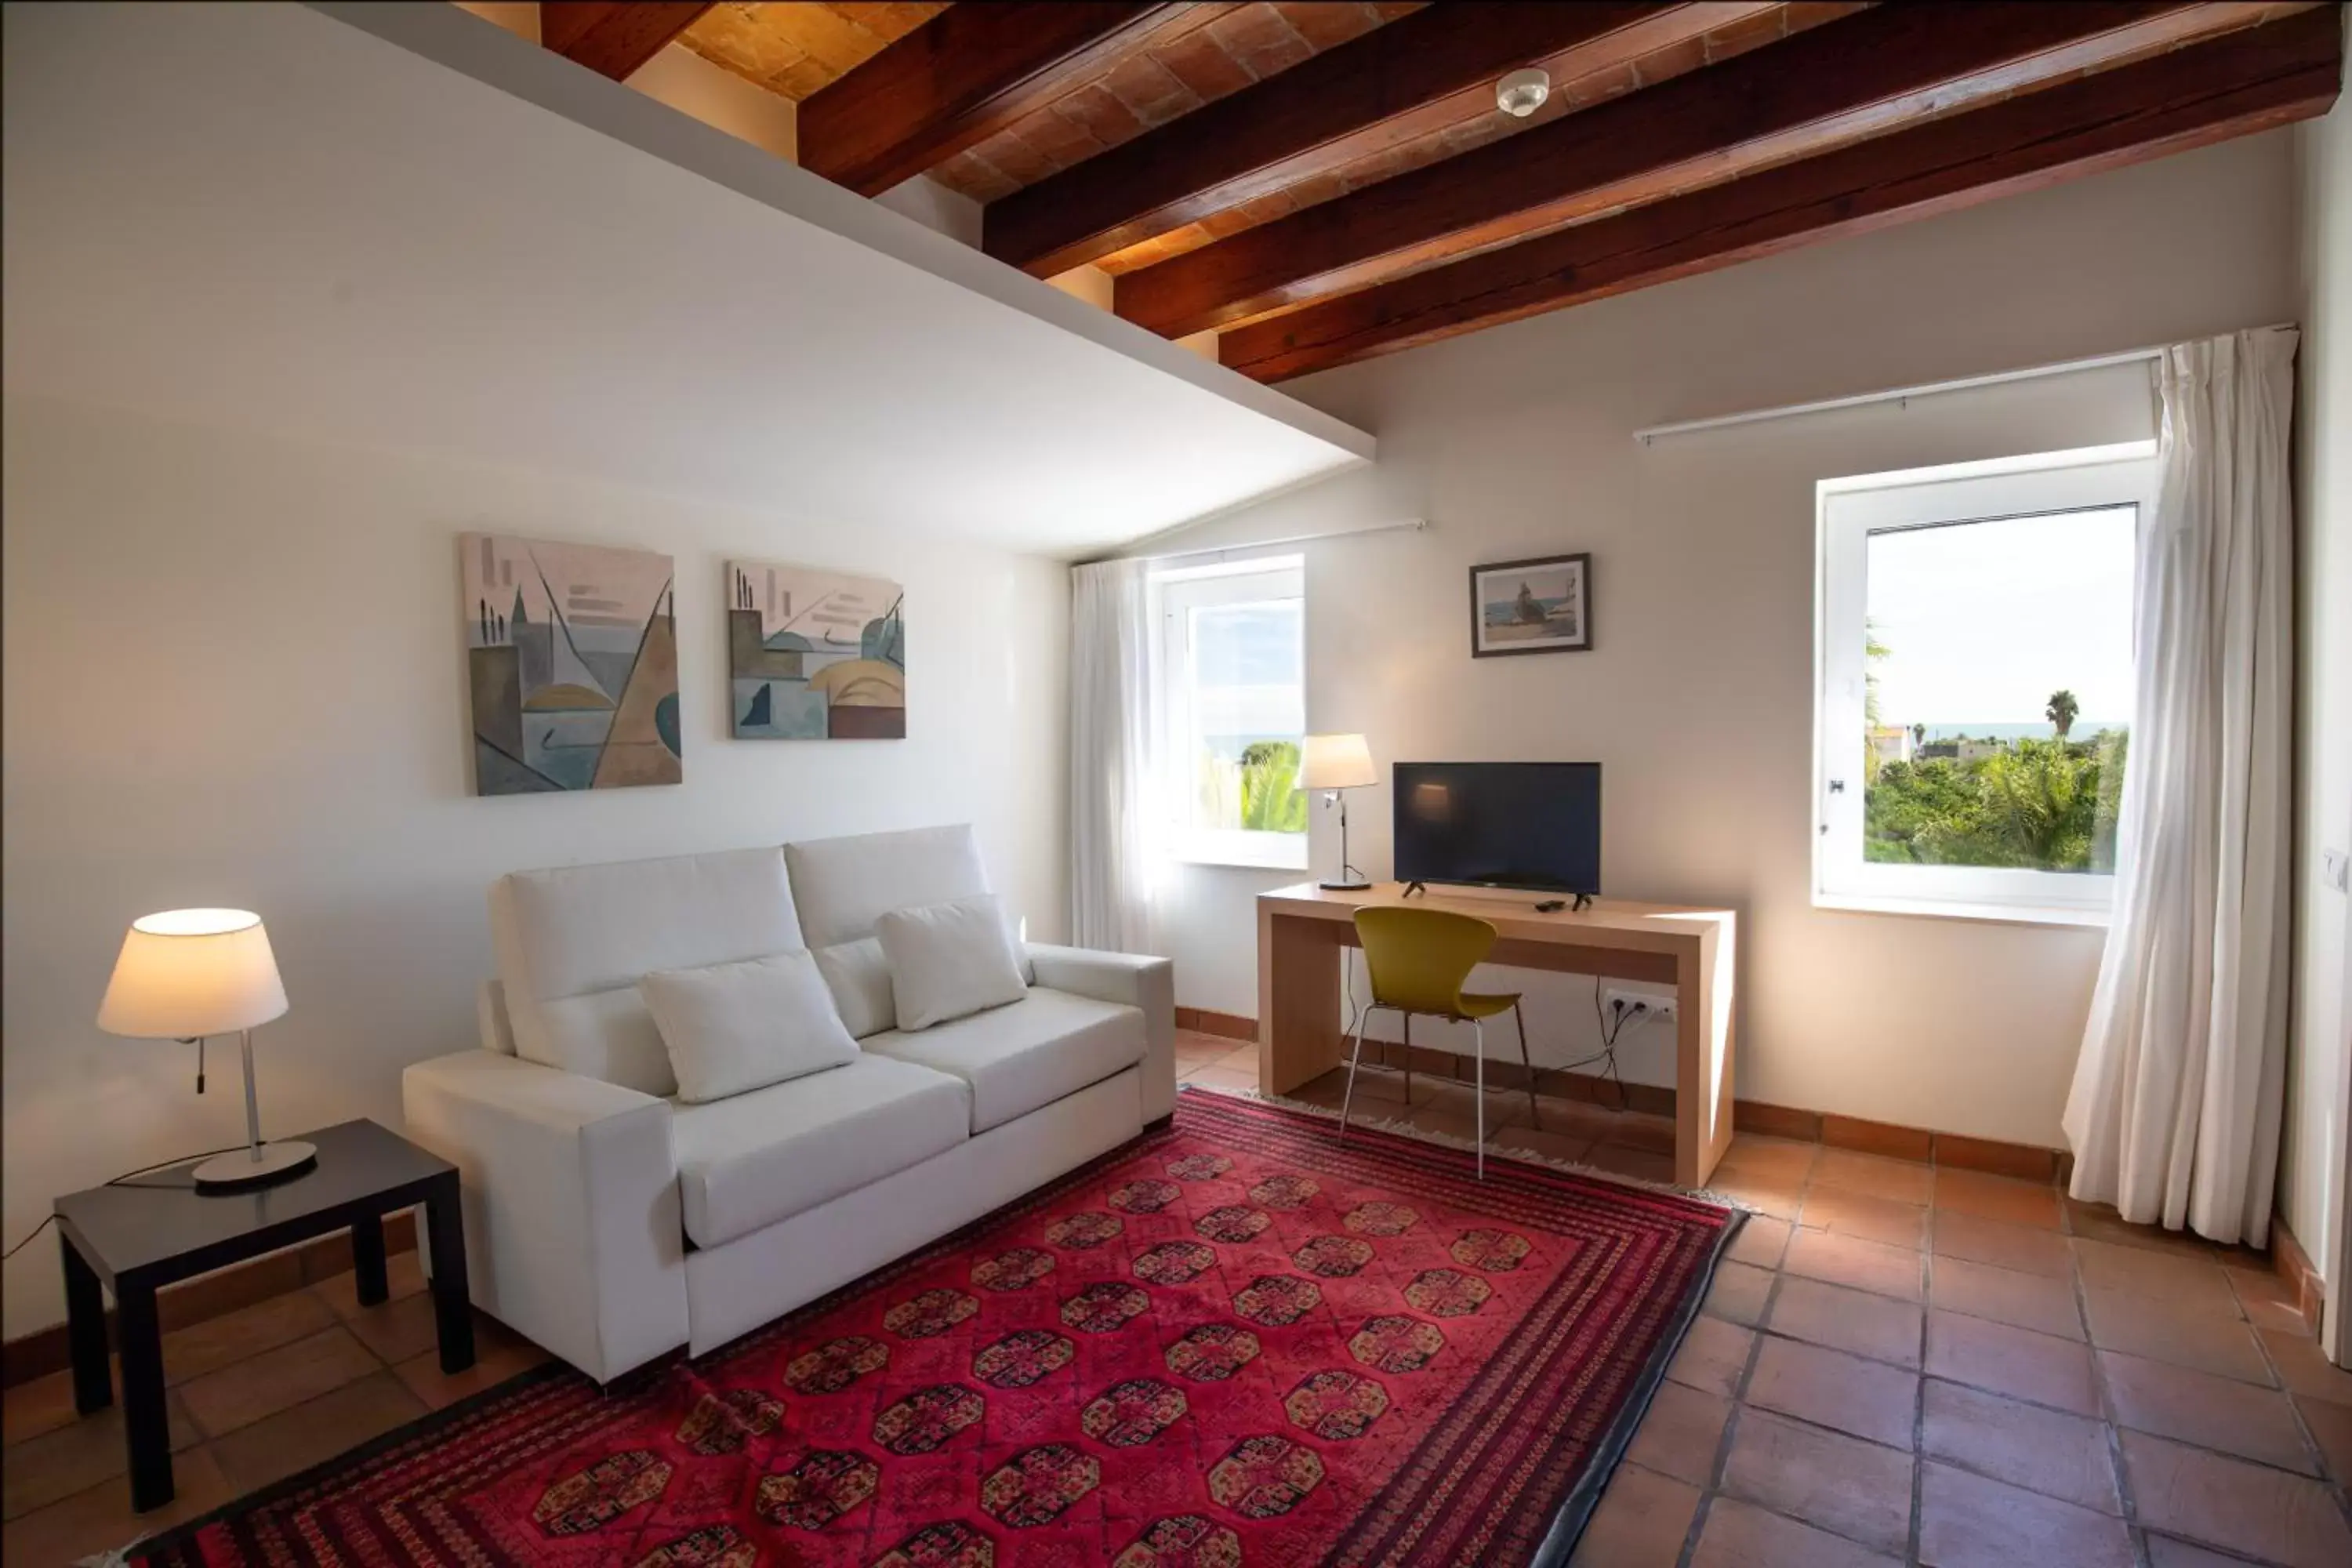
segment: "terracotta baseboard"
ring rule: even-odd
[[[2273,1269],[2295,1293],[2297,1310],[2313,1330],[2317,1331],[2324,1301],[2323,1279],[2281,1215],[2273,1215],[2272,1222],[2272,1242],[2270,1256]]]
[[[1256,1024],[1254,1018],[1208,1010],[1179,1006],[1175,1010],[1175,1022],[1178,1028],[1254,1043],[1256,1037]]]
[[[181,1282],[157,1293],[158,1317],[164,1332],[215,1318],[352,1269],[352,1258],[349,1232],[339,1232]],[[13,1386],[69,1367],[71,1359],[67,1326],[60,1322],[0,1344],[0,1386]],[[387,1255],[415,1250],[417,1241],[415,1210],[404,1210],[384,1216],[383,1230]],[[109,1342],[114,1339],[114,1313],[108,1310]]]
[[[1733,1105],[1736,1130],[1915,1161],[1928,1162],[2041,1183],[2061,1182],[2072,1168],[2070,1152],[1740,1100]],[[1540,1067],[1533,1072],[1538,1094],[1670,1117],[1675,1111],[1675,1090],[1670,1087],[1635,1083],[1620,1084],[1588,1073]],[[1471,1057],[1415,1045],[1411,1051],[1412,1070],[1456,1080],[1471,1078]],[[1491,1087],[1515,1090],[1526,1085],[1527,1070],[1517,1062],[1488,1058],[1485,1079]],[[1401,1043],[1366,1039],[1364,1061],[1397,1069],[1405,1066],[1405,1048]],[[1236,1037],[1255,1038],[1255,1020],[1223,1015],[1205,1015],[1248,1030]],[[1187,1010],[1178,1009],[1180,1026]]]

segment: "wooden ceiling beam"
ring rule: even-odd
[[[1000,3],[953,5],[802,101],[797,114],[798,150],[801,165],[871,197],[971,147],[1070,90],[1120,55],[1201,25],[1226,7],[1175,5],[1003,0]]]
[[[2342,42],[2335,6],[2284,18],[2098,74],[1445,265],[1227,332],[1220,340],[1221,363],[1259,381],[1276,382],[1829,239],[1924,217],[2326,113],[2340,89]]]
[[[1171,337],[1241,323],[1592,216],[1807,156],[1974,101],[2021,92],[2252,23],[2279,7],[2251,1],[2042,4],[1979,0],[1965,5],[1885,5],[1337,198],[1118,278],[1115,306],[1121,316]]]
[[[606,3],[603,0],[547,0],[539,6],[541,46],[613,79],[624,80],[712,7],[708,0],[648,0],[645,3]]]
[[[987,205],[982,249],[1039,277],[1052,276],[1414,138],[1495,113],[1494,82],[1508,70],[1538,64],[1551,72],[1557,89],[1774,8],[1774,0],[1748,3],[1536,5],[1472,1],[1427,6]]]

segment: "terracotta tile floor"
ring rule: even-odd
[[[1839,1568],[1904,1563],[1936,1568],[2202,1568],[2236,1563],[2352,1568],[2352,1374],[2326,1364],[2264,1258],[2123,1223],[2045,1186],[1806,1144],[1741,1136],[1715,1184],[1756,1208],[1587,1531],[1575,1568]],[[1637,1176],[1661,1178],[1671,1131],[1662,1120],[1544,1099],[1534,1131],[1525,1095],[1490,1091],[1486,1115],[1492,1142]],[[1471,1131],[1469,1090],[1418,1071],[1407,1103],[1400,1073],[1366,1069],[1356,1090],[1358,1113],[1460,1137]],[[1193,1080],[1240,1088],[1254,1080],[1254,1050],[1211,1056]],[[1299,1098],[1336,1106],[1343,1074],[1307,1085]]]
[[[1915,1563],[1931,1568],[2202,1568],[2249,1562],[2306,1568],[2352,1565],[2352,1374],[2327,1365],[2260,1259],[2123,1224],[2045,1187],[1790,1142],[1740,1138],[1717,1186],[1757,1206],[1580,1546],[1576,1568],[1842,1568]],[[543,1352],[483,1318],[478,1367],[456,1379],[439,1373],[415,1256],[394,1257],[393,1301],[361,1310],[346,1275],[174,1333],[166,1343],[180,1498],[155,1516],[130,1514],[118,1417],[75,1418],[64,1373],[6,1390],[1,1555],[9,1565],[66,1563],[207,1510],[539,1363]],[[1656,1180],[1666,1175],[1672,1131],[1661,1120],[1546,1099],[1493,1092],[1486,1109],[1493,1144]],[[1475,1125],[1470,1090],[1421,1072],[1406,1102],[1400,1074],[1367,1069],[1358,1088],[1360,1114],[1462,1138]],[[1255,1047],[1188,1032],[1178,1037],[1179,1074],[1210,1088],[1253,1089]],[[1337,1105],[1336,1074],[1309,1086],[1301,1098]]]

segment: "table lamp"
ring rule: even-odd
[[[1301,787],[1326,792],[1328,800],[1339,805],[1340,834],[1340,863],[1338,879],[1322,881],[1318,886],[1331,890],[1364,890],[1370,885],[1352,871],[1347,854],[1347,811],[1344,790],[1378,784],[1380,778],[1362,734],[1322,734],[1304,737]]]
[[[101,1029],[122,1037],[196,1040],[200,1050],[198,1085],[202,1089],[201,1045],[206,1036],[236,1031],[241,1037],[248,1147],[205,1161],[193,1173],[199,1188],[234,1188],[265,1184],[299,1174],[315,1163],[315,1146],[299,1141],[263,1142],[259,1134],[251,1030],[286,1013],[287,1000],[263,923],[256,914],[236,910],[192,909],[152,914],[134,921],[125,937],[96,1021]]]

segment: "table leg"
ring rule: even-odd
[[[104,1301],[100,1281],[71,1241],[61,1234],[59,1239],[68,1312],[68,1331],[76,1413],[87,1415],[111,1405],[112,1394]]]
[[[446,1373],[460,1373],[473,1366],[476,1353],[470,1305],[458,1176],[453,1172],[435,1184],[425,1205],[441,1367]]]
[[[381,1215],[372,1215],[352,1222],[351,1232],[357,1299],[362,1305],[380,1305],[390,1299],[385,1244]]]
[[[1339,1064],[1343,1058],[1339,995],[1343,943],[1338,923],[1312,918],[1278,917],[1262,907],[1259,912],[1259,1088],[1267,1093],[1288,1093]]]
[[[159,1323],[153,1288],[147,1286],[126,1286],[117,1281],[118,1331],[122,1373],[122,1393],[132,1510],[141,1513],[171,1502],[174,1495]]]

